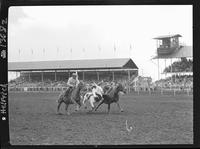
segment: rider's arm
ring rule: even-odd
[[[76,78],[76,86],[81,82],[77,79],[79,78]]]
[[[67,84],[69,86],[73,87],[73,84],[71,84],[71,79],[73,78],[69,78]]]

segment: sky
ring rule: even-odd
[[[8,27],[8,62],[29,61],[67,60],[70,59],[94,59],[117,58],[131,58],[139,68],[139,74],[145,76],[151,76],[153,80],[159,79],[158,78],[157,60],[151,60],[152,56],[156,56],[156,42],[153,38],[161,35],[176,34],[182,35],[179,42],[192,46],[192,31],[193,25],[192,6],[190,5],[142,5],[122,5],[104,6],[97,6],[25,6],[9,7]],[[160,72],[163,70],[164,66],[164,60],[160,62]],[[171,61],[167,59],[167,66],[170,65]]]

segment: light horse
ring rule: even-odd
[[[60,114],[59,111],[60,107],[63,102],[65,103],[65,111],[66,111],[69,116],[70,114],[68,110],[69,105],[74,103],[71,101],[71,97],[72,98],[78,103],[76,111],[78,111],[81,106],[81,99],[80,92],[81,90],[84,86],[83,82],[79,82],[79,84],[71,91],[72,90],[68,88],[66,91],[62,92],[59,96],[57,109],[57,113]]]
[[[116,103],[121,113],[122,111],[123,113],[123,110],[120,105],[119,102],[119,92],[126,93],[126,91],[124,87],[123,88],[122,84],[118,83],[120,84],[115,84],[117,85],[113,87],[107,94],[103,94],[103,98],[99,103],[94,110],[96,111],[99,107],[102,103],[103,105],[103,103],[108,105],[108,114],[110,111],[110,107],[111,103]]]
[[[86,110],[87,108],[87,107],[85,103],[85,102],[89,100],[91,108],[94,109],[95,106],[93,105],[98,102],[102,99],[103,92],[104,93],[102,88],[95,83],[94,84],[91,88],[93,90],[88,92],[84,95],[83,100],[83,104]],[[94,96],[94,92],[97,96],[97,97]]]

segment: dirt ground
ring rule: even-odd
[[[116,104],[115,103],[111,105],[111,110],[110,114],[106,114],[107,105],[102,105],[96,112],[88,113],[86,109],[82,108],[76,113],[74,104],[70,106],[71,115],[65,115],[64,103],[61,107],[61,111],[64,115],[57,115],[56,112],[58,93],[13,93],[9,92],[9,119],[10,143],[13,145],[107,145],[130,144],[193,144],[193,97],[185,95],[172,96],[160,95],[125,95],[121,97],[121,105],[125,112],[120,113]],[[132,126],[132,131],[128,132],[126,128],[126,120],[128,124],[128,127]]]

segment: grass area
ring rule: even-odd
[[[34,93],[29,92],[25,93],[9,93],[9,108],[10,140],[12,145],[75,145],[99,145],[138,144],[193,144],[193,97],[185,95],[174,96],[156,95],[143,95],[131,94],[122,96],[120,102],[124,112],[120,113],[116,104],[111,104],[111,111],[109,115],[106,113],[107,105],[102,105],[97,112],[89,113],[85,109],[81,108],[79,112],[75,112],[75,106],[71,105],[70,109],[71,113],[69,116],[65,114],[64,103],[61,107],[61,111],[64,115],[57,115],[56,112],[58,93]],[[133,126],[133,130],[129,133],[126,129],[126,119],[129,126]]]

